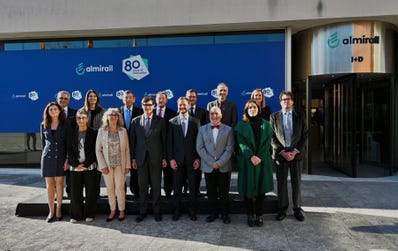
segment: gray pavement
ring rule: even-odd
[[[171,221],[171,215],[164,215],[162,222],[158,223],[149,217],[139,224],[135,222],[135,215],[128,215],[124,222],[113,221],[109,223],[105,222],[106,215],[98,215],[93,223],[70,224],[66,216],[64,221],[47,224],[44,217],[18,217],[14,215],[17,204],[34,196],[46,193],[44,180],[40,176],[38,169],[0,168],[0,250],[166,250],[398,250],[398,175],[380,178],[352,178],[311,175],[303,175],[302,190],[303,208],[306,212],[306,221],[298,222],[291,214],[282,222],[275,221],[275,214],[264,215],[265,223],[262,228],[249,228],[246,223],[246,215],[231,215],[232,223],[226,226],[220,221],[205,223],[205,215],[199,215],[198,221],[193,222],[185,215],[177,222]],[[232,184],[236,185],[236,174],[233,174],[235,180]]]

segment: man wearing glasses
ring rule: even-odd
[[[57,93],[56,101],[63,109],[65,113],[68,122],[71,129],[75,129],[77,127],[76,118],[75,119],[77,110],[70,107],[69,108],[70,98],[70,94],[68,91],[62,90]],[[65,179],[66,185],[65,192],[66,190],[66,195],[69,199],[70,195],[70,187],[69,170],[68,170],[66,171],[65,172]]]
[[[305,116],[297,111],[293,109],[294,98],[292,92],[288,91],[282,91],[279,98],[282,109],[270,115],[270,123],[273,130],[272,140],[271,143],[273,150],[272,158],[274,162],[276,170],[278,195],[279,205],[278,204],[279,210],[276,219],[282,221],[286,216],[286,212],[289,206],[289,202],[287,184],[287,178],[289,170],[290,171],[292,190],[294,217],[300,221],[304,221],[305,218],[304,213],[301,207],[301,168],[298,163],[302,158],[308,131],[305,122]]]
[[[153,113],[154,103],[154,98],[147,96],[142,99],[143,114],[133,119],[130,129],[130,147],[132,163],[132,167],[138,171],[138,178],[140,201],[140,213],[135,222],[142,222],[147,215],[148,207],[148,191],[149,185],[151,185],[152,199],[154,217],[157,222],[162,220],[160,205],[161,191],[161,178],[162,166],[164,169],[167,165],[166,156],[166,130],[165,121],[161,118]]]

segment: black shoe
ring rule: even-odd
[[[228,224],[231,223],[231,219],[230,219],[229,215],[223,215],[222,218],[222,220],[224,224]]]
[[[214,220],[219,218],[218,214],[212,214],[206,217],[206,222],[213,222]]]
[[[255,225],[255,226],[259,227],[263,226],[263,220],[262,216],[256,216],[255,219],[255,223],[254,221]]]
[[[141,222],[145,219],[146,215],[147,214],[140,214],[140,215],[136,217],[136,221],[137,223]]]
[[[247,220],[249,228],[250,227],[254,227],[255,225],[255,219],[254,215],[248,215],[248,220]]]
[[[51,223],[54,222],[55,218],[54,216],[52,217],[47,217],[46,221],[47,223]]]
[[[118,221],[122,221],[125,220],[125,217],[118,217]]]
[[[179,212],[175,212],[172,218],[173,221],[178,221],[181,216],[181,213]]]
[[[162,216],[160,214],[156,214],[154,217],[155,221],[158,222],[162,221]]]
[[[115,217],[110,218],[109,216],[107,219],[106,217],[106,222],[110,222],[113,221]]]
[[[61,216],[57,217],[56,215],[55,220],[58,221],[62,221],[63,219],[63,217]]]
[[[286,217],[286,213],[284,212],[279,212],[276,217],[276,220],[281,221],[285,219]]]
[[[192,221],[196,221],[197,220],[197,216],[196,213],[190,213],[190,220]]]
[[[295,218],[299,221],[304,221],[305,219],[305,217],[302,209],[296,209],[298,210],[294,210],[294,214]]]

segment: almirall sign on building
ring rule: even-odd
[[[367,35],[363,35],[360,37],[355,37],[351,36],[340,39],[338,35],[338,32],[335,32],[329,36],[328,40],[328,44],[329,48],[337,48],[340,44],[343,45],[365,44],[379,44],[380,42],[380,38],[379,36],[369,37],[365,36]]]

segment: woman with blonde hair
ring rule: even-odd
[[[269,121],[269,120],[271,113],[271,109],[270,107],[266,105],[266,102],[264,94],[262,90],[263,89],[257,88],[253,90],[251,94],[251,99],[255,100],[255,101],[260,108],[260,110],[259,112],[261,117],[266,120]]]
[[[124,128],[122,116],[117,108],[109,108],[104,114],[102,119],[103,123],[98,132],[96,144],[96,153],[98,164],[98,169],[103,173],[108,195],[108,199],[111,211],[106,221],[108,222],[114,219],[116,212],[116,206],[118,206],[119,212],[118,220],[121,221],[125,219],[125,186],[126,174],[131,170],[131,164],[129,146],[129,141],[126,129]]]

